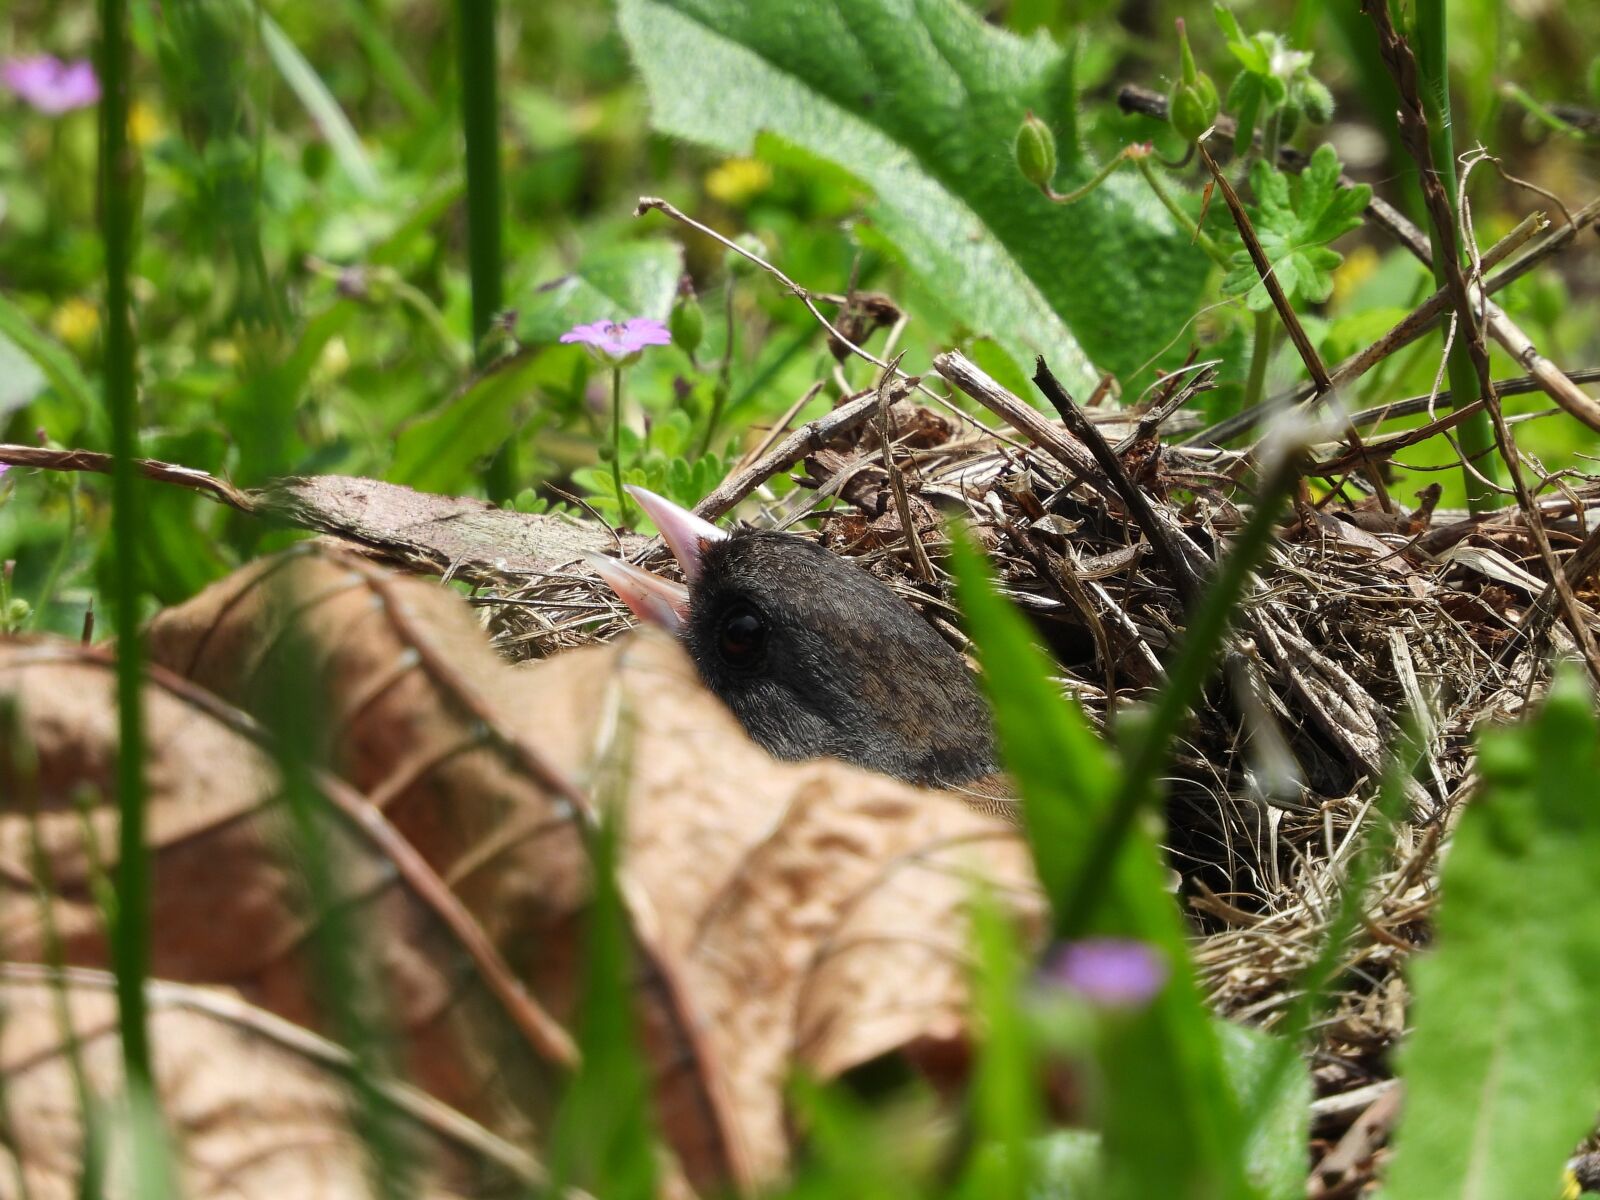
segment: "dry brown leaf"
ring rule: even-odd
[[[308,1027],[318,1027],[319,1007],[309,943],[313,927],[277,794],[276,767],[257,744],[250,719],[168,672],[155,671],[145,694],[149,743],[149,834],[153,863],[153,974],[160,979],[233,985],[251,1001]],[[571,1061],[570,1038],[528,998],[463,905],[368,802],[335,779],[327,787],[345,819],[330,831],[329,852],[358,922],[368,929],[366,974],[403,1041],[407,1075],[419,1085],[513,1139],[525,1141],[547,1113],[563,1063]],[[0,936],[11,960],[44,960],[46,927],[34,880],[44,883],[53,899],[50,914],[69,963],[101,965],[107,960],[105,926],[94,898],[95,882],[113,870],[118,818],[109,797],[115,729],[113,663],[103,655],[61,642],[0,647],[0,697],[13,709],[33,767],[12,747],[0,766]]]
[[[352,1200],[373,1194],[367,1150],[351,1127],[346,1055],[331,1044],[222,990],[158,983],[148,988],[156,1086],[173,1149],[180,1195],[238,1200]],[[94,1103],[114,1104],[123,1092],[115,994],[109,975],[76,969],[59,976],[39,968],[0,966],[0,1062],[8,1136],[0,1144],[0,1197],[26,1196],[31,1200],[70,1200],[76,1196],[83,1162],[80,1103],[74,1073],[74,1054]],[[384,1084],[395,1133],[412,1153],[417,1195],[432,1200],[522,1194],[542,1177],[536,1163],[525,1154],[408,1086]],[[127,1175],[128,1145],[113,1133],[105,1195],[115,1198],[134,1194]]]
[[[965,1025],[965,906],[976,878],[1008,898],[1033,930],[1042,915],[1026,850],[1013,830],[948,796],[919,790],[834,762],[779,764],[749,742],[724,708],[704,691],[675,642],[639,635],[523,668],[499,661],[461,599],[436,584],[393,576],[351,555],[311,550],[257,564],[160,617],[149,632],[152,657],[228,704],[252,709],[261,680],[290,645],[309,647],[311,673],[331,715],[335,772],[426,859],[542,1009],[570,1028],[588,871],[580,823],[592,818],[593,781],[602,769],[621,768],[627,801],[622,885],[635,932],[641,969],[641,1024],[656,1073],[661,1126],[694,1183],[751,1185],[773,1177],[788,1161],[782,1086],[797,1065],[828,1077],[883,1054],[960,1039]],[[401,1028],[414,1038],[409,1062],[417,1083],[504,1133],[498,1101],[513,1092],[537,1126],[553,1097],[549,1075],[503,1065],[504,1035],[492,1041],[445,1014],[457,995],[437,981],[464,977],[429,965],[430,954],[466,959],[453,939],[437,934],[412,955],[404,940],[441,921],[404,887],[388,907],[372,905],[384,945],[407,964],[388,973]],[[194,814],[239,792],[224,773],[188,793],[189,821],[203,824],[214,860],[235,857],[233,876],[282,873],[224,829],[251,827],[247,812]],[[287,973],[298,948],[254,939],[259,978]],[[259,1002],[309,1021],[305,995],[288,986],[252,990]],[[160,890],[181,847],[160,841],[173,819],[156,825]],[[476,1024],[507,1023],[505,1005],[476,1004]],[[209,980],[204,955],[187,955],[183,978]],[[404,993],[414,974],[427,981],[428,1004]],[[504,1084],[532,1077],[540,1098]],[[414,1031],[430,1015],[435,1035],[417,1042]],[[27,924],[12,911],[0,929]],[[104,779],[104,726],[96,778]],[[70,837],[52,855],[71,857]],[[0,692],[12,687],[0,661]]]

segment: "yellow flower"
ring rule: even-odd
[[[731,206],[741,206],[769,188],[772,182],[772,172],[765,163],[749,158],[730,158],[707,173],[704,182],[705,191],[713,199]]]
[[[313,379],[320,384],[332,383],[344,374],[350,366],[351,358],[348,348],[342,337],[333,337],[324,345],[313,371]]]
[[[128,136],[133,145],[140,148],[146,147],[160,137],[164,130],[163,124],[153,108],[144,102],[136,101],[131,106],[128,116]]]
[[[1363,245],[1352,250],[1332,275],[1332,304],[1337,305],[1348,299],[1356,289],[1376,272],[1380,264],[1380,258],[1376,250],[1369,246]]]
[[[95,305],[80,297],[74,297],[64,301],[50,317],[50,331],[61,341],[80,355],[86,353],[92,345],[99,331],[99,310]]]

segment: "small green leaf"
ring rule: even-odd
[[[1305,170],[1300,175],[1288,175],[1260,160],[1252,167],[1251,180],[1257,203],[1249,209],[1252,225],[1280,286],[1291,303],[1297,300],[1318,303],[1327,299],[1332,289],[1332,272],[1342,261],[1342,256],[1328,247],[1330,243],[1361,224],[1361,214],[1370,198],[1370,188],[1365,185],[1348,188],[1339,186],[1340,164],[1330,145],[1319,146]],[[1236,238],[1231,268],[1223,282],[1223,291],[1234,295],[1245,294],[1246,304],[1253,312],[1270,309],[1272,301],[1241,239]]]
[[[1436,948],[1413,964],[1415,1032],[1400,1055],[1407,1096],[1387,1193],[1391,1200],[1485,1199],[1556,1196],[1564,1159],[1592,1127],[1600,1100],[1600,923],[1591,916],[1600,887],[1600,739],[1589,690],[1572,670],[1561,672],[1540,715],[1518,728],[1487,734],[1481,758],[1485,786],[1464,811],[1442,873]]]

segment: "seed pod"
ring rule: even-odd
[[[1213,124],[1220,106],[1216,87],[1210,76],[1198,70],[1186,33],[1184,21],[1180,18],[1176,21],[1180,42],[1180,76],[1169,94],[1169,119],[1173,128],[1187,141],[1195,141]]]
[[[1020,172],[1031,184],[1046,190],[1055,176],[1057,161],[1054,136],[1047,124],[1029,111],[1019,129],[1015,141],[1015,158]]]
[[[686,275],[680,287],[679,294],[669,315],[668,326],[673,345],[692,357],[702,341],[704,330],[704,316],[691,282]]]

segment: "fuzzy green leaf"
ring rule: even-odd
[[[1057,185],[1067,189],[1093,174],[1077,148],[1071,57],[1045,38],[1022,39],[987,24],[956,0],[620,0],[620,24],[648,88],[657,129],[729,153],[750,153],[758,135],[767,131],[843,167],[876,195],[868,210],[875,225],[899,247],[908,266],[973,333],[995,337],[1023,369],[1043,351],[1070,385],[1092,385],[1094,362],[1112,371],[1130,371],[1160,349],[1191,315],[1206,273],[1203,260],[1136,176],[1118,176],[1073,205],[1053,205],[1018,173],[1012,154],[1016,131],[1030,108],[1052,124],[1063,165]]]
[[[1413,967],[1415,1030],[1400,1059],[1408,1094],[1387,1193],[1391,1200],[1475,1200],[1556,1195],[1563,1161],[1593,1124],[1600,1100],[1600,926],[1592,913],[1600,882],[1600,736],[1587,689],[1574,672],[1559,677],[1541,715],[1522,727],[1485,736],[1481,757],[1486,786],[1464,812],[1442,874],[1436,948]]]
[[[1340,164],[1333,149],[1325,144],[1318,148],[1304,172],[1290,176],[1259,160],[1252,169],[1251,180],[1257,202],[1248,213],[1275,276],[1289,301],[1322,302],[1332,291],[1332,272],[1342,261],[1342,256],[1328,244],[1361,224],[1361,214],[1370,199],[1370,188],[1365,185],[1343,189],[1339,184]],[[1245,294],[1247,307],[1256,312],[1271,308],[1271,299],[1241,241],[1222,289],[1231,295]]]

